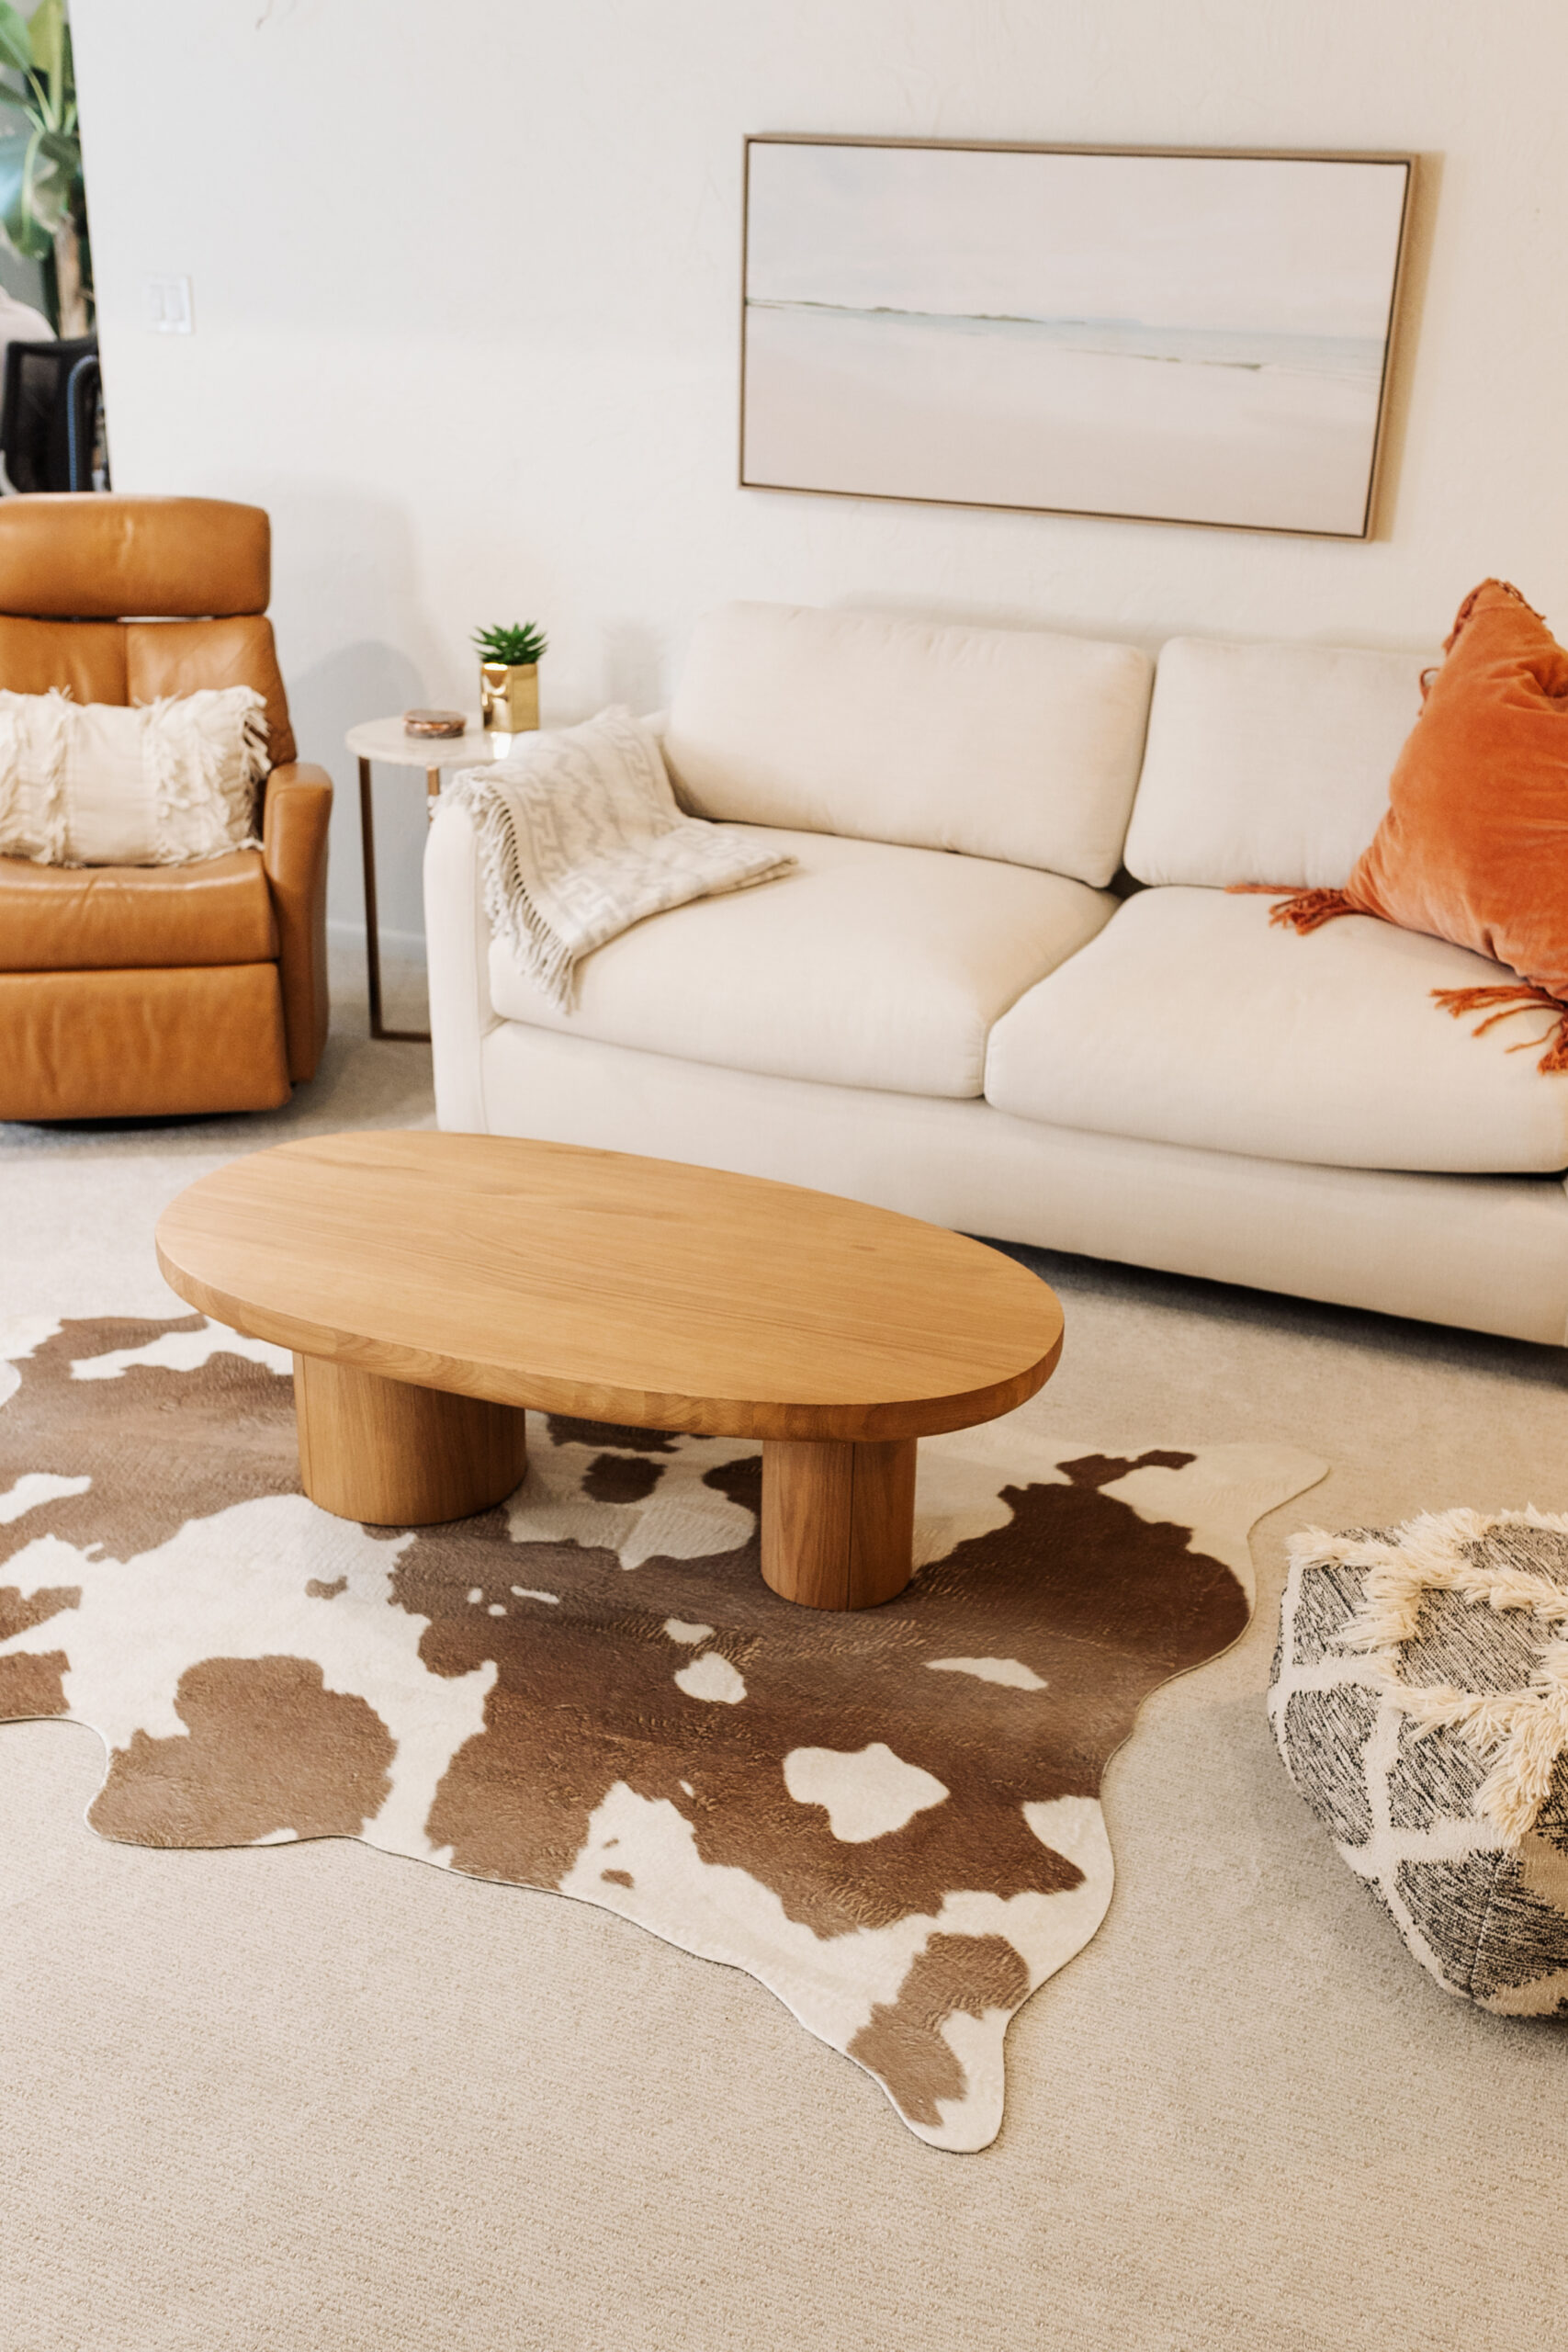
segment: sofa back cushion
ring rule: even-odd
[[[1145,883],[1223,887],[1240,882],[1338,888],[1371,839],[1386,808],[1392,768],[1421,707],[1420,673],[1440,656],[1292,644],[1251,644],[1179,638],[1167,643],[1159,658],[1145,762],[1124,852],[1128,869]]]
[[[1153,666],[1138,648],[1040,632],[939,626],[876,615],[740,602],[713,610],[698,623],[667,723],[665,753],[683,805],[704,817],[958,852],[1045,869],[1102,888],[1117,870],[1137,776]]]

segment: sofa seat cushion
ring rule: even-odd
[[[1568,1166],[1568,1077],[1540,1074],[1533,1052],[1512,1053],[1506,1028],[1477,1039],[1433,1005],[1431,989],[1486,984],[1507,974],[1481,956],[1363,917],[1348,918],[1305,938],[1269,924],[1270,899],[1176,886],[1135,895],[1082,953],[1028,991],[997,1024],[988,1053],[986,1097],[1011,1114],[1091,1131],[1293,1162],[1436,1172],[1552,1173]]]
[[[988,1031],[1013,1001],[1100,930],[1116,904],[1109,896],[1051,874],[939,852],[761,827],[742,829],[799,860],[795,871],[757,888],[705,899],[644,920],[587,957],[578,967],[576,1001],[570,1014],[554,1008],[499,939],[490,946],[490,984],[494,1009],[505,1018],[598,1040],[750,1072],[937,1096],[969,1098],[980,1094]]]
[[[1137,780],[1152,679],[1150,660],[1139,648],[1033,630],[943,626],[877,615],[746,602],[714,610],[696,624],[665,729],[665,750],[678,794],[692,813],[716,820],[798,828],[1031,865],[1103,888],[1115,875]]]
[[[22,859],[0,858],[0,969],[15,972],[226,966],[274,960],[278,951],[272,904],[260,852],[243,851],[180,867],[51,867]]]

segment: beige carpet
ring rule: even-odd
[[[925,2148],[754,1981],[696,1962],[626,1921],[549,1895],[458,1881],[340,1842],[259,1852],[158,1853],[103,1843],[79,1819],[101,1778],[101,1745],[81,1727],[25,1724],[0,1740],[0,2345],[6,2352],[457,2352],[853,2347],[1291,2352],[1497,2352],[1557,2340],[1568,2276],[1560,2233],[1568,2051],[1557,2026],[1488,2017],[1445,1996],[1414,1963],[1288,1786],[1262,1708],[1286,1533],[1303,1514],[1332,1526],[1392,1521],[1420,1508],[1568,1503],[1563,1363],[1545,1351],[1066,1260],[1047,1266],[1069,1309],[1066,1355],[1038,1407],[1042,1431],[1091,1429],[1108,1447],[1161,1436],[1301,1444],[1334,1463],[1330,1480],[1257,1532],[1260,1614],[1235,1651],[1156,1695],[1105,1784],[1118,1886],[1100,1936],[1015,2021],[1007,2122],[991,2150],[964,2160]],[[0,1131],[5,1312],[174,1314],[151,1257],[153,1215],[199,1169],[299,1128],[428,1119],[427,1061],[419,1048],[354,1044],[348,1007],[322,1082],[289,1114],[179,1129],[87,1134]]]

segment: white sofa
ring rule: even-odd
[[[678,794],[697,815],[764,829],[800,861],[784,880],[649,919],[584,961],[571,1013],[552,1008],[487,927],[471,823],[447,802],[428,837],[426,904],[437,1114],[445,1128],[547,1137],[755,1172],[866,1199],[968,1231],[1558,1344],[1568,1341],[1568,1078],[1540,1075],[1528,1016],[1476,1038],[1432,1003],[1430,990],[1510,977],[1466,951],[1355,917],[1305,937],[1269,925],[1269,901],[1228,884],[1340,885],[1378,823],[1393,760],[1417,713],[1423,655],[1175,639],[1153,665],[1138,649],[1042,633],[931,627],[874,616],[744,603],[700,623],[662,736]]]

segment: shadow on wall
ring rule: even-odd
[[[604,668],[607,703],[624,705],[637,716],[648,716],[668,701],[664,641],[658,632],[640,622],[623,620],[607,622],[603,631]]]
[[[364,918],[357,764],[344,744],[350,725],[418,706],[425,699],[419,671],[408,656],[383,641],[368,640],[344,646],[286,681],[299,756],[318,762],[332,773],[336,787],[332,822],[329,877],[329,921],[361,929]],[[375,771],[375,825],[379,918],[383,933],[423,936],[422,865],[426,830],[424,776],[420,771],[380,767]]]
[[[328,766],[337,787],[333,818],[329,902],[330,922],[360,932],[364,919],[357,765],[343,743],[347,728],[365,718],[388,716],[433,700],[446,705],[453,697],[430,689],[412,659],[385,640],[366,639],[341,648],[287,681],[299,755]],[[389,951],[414,952],[423,936],[422,871],[427,828],[424,773],[379,765],[375,771],[375,834],[380,930]],[[607,624],[604,631],[605,701],[621,704],[640,717],[655,712],[668,700],[662,639],[656,630],[630,621]]]
[[[420,591],[423,562],[404,510],[387,502],[235,482],[228,493],[270,506],[275,565],[274,614],[299,756],[327,767],[336,787],[332,831],[328,918],[334,927],[362,936],[364,917],[357,767],[344,741],[352,725],[429,704],[473,707],[478,690],[464,631],[434,625]],[[427,827],[423,773],[381,765],[375,771],[375,820],[379,927],[389,953],[422,954],[423,932],[422,870]],[[562,669],[546,672],[546,723],[570,725],[613,701],[646,716],[669,700],[663,633],[635,618],[608,618],[602,627],[600,684],[574,691]],[[306,667],[289,659],[290,644],[333,649]],[[338,642],[347,625],[355,631],[352,642]]]
[[[335,783],[329,884],[329,920],[361,930],[363,901],[356,763],[344,747],[345,731],[356,723],[449,696],[433,689],[451,665],[442,632],[433,627],[420,593],[421,561],[406,513],[397,504],[297,482],[280,495],[276,485],[236,486],[230,494],[254,497],[272,511],[275,574],[273,608],[299,755],[326,766]],[[378,770],[376,798],[378,895],[383,931],[423,939],[422,864],[424,842],[423,780],[417,771]],[[290,660],[290,646],[333,649],[306,667]]]

